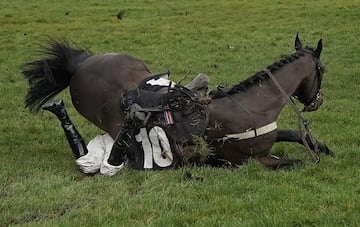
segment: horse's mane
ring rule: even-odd
[[[227,96],[247,90],[250,87],[255,84],[258,84],[260,80],[261,81],[269,77],[267,73],[265,71],[261,70],[252,76],[243,81],[242,81],[238,84],[231,87],[232,88],[227,88],[223,90],[214,90],[210,92],[210,95],[212,99],[222,98],[223,97]],[[294,61],[299,58],[305,54],[305,52],[309,52],[313,53],[314,49],[309,47],[305,47],[305,48],[298,51],[293,54],[284,57],[280,60],[275,62],[266,68],[272,72],[272,73],[276,71],[285,65]]]

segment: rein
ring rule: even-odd
[[[257,137],[257,130],[256,130],[257,128],[255,120],[252,114],[239,102],[226,93],[222,88],[223,87],[217,86],[217,89],[223,93],[227,97],[238,105],[248,114],[253,126],[254,134],[253,138],[254,137]],[[250,136],[249,138],[251,138]]]
[[[251,120],[253,127],[248,129],[244,132],[232,134],[226,134],[225,136],[218,139],[216,141],[220,142],[220,141],[224,143],[225,141],[233,139],[238,140],[242,140],[246,139],[253,138],[266,134],[273,131],[277,129],[277,125],[276,121],[270,123],[266,125],[259,128],[258,129],[254,118],[252,114],[242,104],[233,98],[224,91],[222,89],[219,85],[217,89],[223,93],[223,94],[242,108],[249,116]]]
[[[312,135],[310,131],[309,124],[310,124],[308,120],[304,118],[301,112],[291,98],[286,93],[269,69],[265,68],[263,71],[267,73],[268,75],[272,80],[278,89],[286,99],[288,104],[293,108],[298,117],[298,125],[301,136],[301,138],[306,149],[307,153],[311,159],[316,164],[320,162],[320,157],[316,154],[320,153],[318,151],[318,144]],[[311,150],[304,133],[302,129],[302,125],[303,125],[310,140],[314,147],[315,151]]]

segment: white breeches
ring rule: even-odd
[[[118,171],[124,167],[125,162],[119,166],[112,166],[107,163],[108,158],[111,152],[114,142],[114,141],[110,135],[106,133],[106,134],[102,135],[98,135],[93,139],[89,142],[87,146],[88,152],[87,154],[77,159],[76,163],[81,170],[86,174],[91,173],[95,173],[99,171],[102,174],[110,176],[114,175]]]

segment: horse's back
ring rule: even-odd
[[[121,96],[127,91],[135,89],[142,80],[151,75],[150,71],[142,61],[131,56],[113,53],[107,53],[107,54],[91,56],[82,62],[75,74],[72,78],[70,84],[70,91],[73,104],[80,114],[100,128],[109,133],[114,138],[123,121],[123,113],[121,109]]]

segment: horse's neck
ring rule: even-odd
[[[312,67],[308,62],[307,56],[303,56],[295,61],[283,66],[271,74],[264,82],[263,88],[259,88],[259,93],[264,93],[267,97],[267,103],[272,104],[274,112],[280,112],[283,107],[288,99],[287,97],[291,97],[295,92],[298,88],[304,79],[311,73]]]
[[[279,93],[281,91],[279,90],[284,90],[287,96],[292,96],[299,86],[304,79],[309,75],[312,68],[310,64],[306,64],[305,60],[306,61],[307,61],[306,56],[303,57],[293,62],[286,65],[285,65],[273,73],[272,74],[274,78],[274,82],[270,75],[268,79],[267,78],[267,83],[272,85],[268,86],[276,89],[272,89],[275,93]],[[274,83],[278,82],[281,88],[278,88]]]
[[[237,130],[240,131],[252,127],[253,123],[250,121],[255,121],[257,127],[261,127],[274,121],[275,121],[286,103],[287,98],[275,85],[271,78],[267,78],[251,86],[245,91],[230,95],[230,97],[224,97],[214,101],[214,105],[210,105],[210,110],[211,124],[216,125],[218,121],[228,125],[224,127],[230,128],[232,131]],[[310,72],[310,67],[304,62],[308,59],[298,59],[295,61],[284,66],[272,73],[288,97],[292,96],[301,83]],[[227,109],[231,111],[223,112]]]

